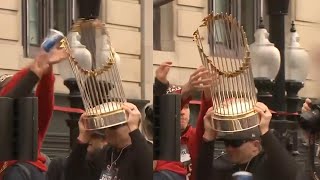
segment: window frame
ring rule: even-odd
[[[175,0],[153,0],[153,50],[160,51],[164,50],[163,49],[162,47],[161,36],[161,7],[170,3],[174,1]],[[156,22],[158,23],[155,23]]]
[[[34,58],[39,51],[40,49],[40,45],[43,40],[46,36],[50,29],[51,28],[53,28],[54,20],[54,0],[36,0],[38,4],[38,17],[39,25],[38,29],[39,37],[39,41],[37,45],[30,44],[30,23],[29,25],[30,19],[29,17],[30,13],[29,0],[22,0],[22,13],[21,17],[22,23],[22,36],[23,56],[26,58]],[[73,8],[76,1],[74,0],[65,0],[66,10],[67,19],[65,25],[67,30],[71,28],[73,17],[74,19],[74,12]]]

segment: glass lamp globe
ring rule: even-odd
[[[81,37],[78,32],[70,32],[67,37],[69,43],[72,50],[72,55],[78,62],[83,68],[90,70],[92,67],[92,57],[90,51],[86,49],[87,48],[83,45],[82,45],[80,41]],[[73,73],[72,69],[68,60],[66,60],[58,64],[59,72],[61,76],[64,80],[70,79],[75,77]]]
[[[294,22],[292,22],[292,26],[290,30],[289,38],[289,42],[285,52],[286,52],[285,71],[285,78],[287,81],[290,80],[301,82],[304,82],[307,77],[310,65],[310,59],[309,55],[304,48],[301,47],[299,42],[300,40],[299,34],[296,31]]]
[[[254,78],[261,78],[265,79],[274,80],[278,72],[280,67],[280,63],[281,59],[279,50],[275,47],[273,43],[270,43],[269,38],[269,34],[265,28],[261,18],[259,27],[256,31],[254,35],[255,37],[255,42],[250,45],[251,60],[252,64],[252,69]]]
[[[111,43],[108,35],[106,34],[100,36],[96,36],[96,67],[100,67],[106,64],[107,61],[108,63],[108,59],[112,59],[112,51],[113,53],[114,59],[116,62],[116,64],[119,68],[120,59],[119,55],[115,52],[114,48],[111,47]]]

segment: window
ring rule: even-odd
[[[73,8],[74,0],[23,0],[22,3],[22,41],[24,49],[24,57],[34,57],[39,50],[40,45],[43,40],[46,36],[49,29],[53,28],[58,30],[66,34],[70,28],[72,22],[73,12]]]
[[[260,1],[258,0],[208,0],[208,7],[209,13],[213,12],[216,13],[228,13],[233,15],[236,16],[241,25],[243,25],[245,31],[247,35],[248,43],[250,44],[254,42],[254,33],[258,25],[260,17]]]
[[[172,40],[174,36],[170,33],[173,31],[173,15],[172,4],[170,4],[170,3],[175,0],[153,0],[153,39],[154,45],[153,43],[154,50],[172,51],[174,49]]]

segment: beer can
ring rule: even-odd
[[[41,48],[45,50],[43,51],[49,52],[50,52],[50,51],[56,44],[57,43],[61,41],[64,37],[64,34],[62,32],[52,29],[51,28],[48,36],[47,36],[41,45]]]
[[[253,180],[253,176],[252,173],[244,171],[240,171],[238,172],[237,172],[232,175],[233,179],[234,180]]]

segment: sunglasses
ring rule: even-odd
[[[230,147],[236,148],[240,147],[240,146],[249,141],[250,140],[224,140],[225,147],[232,146]]]

